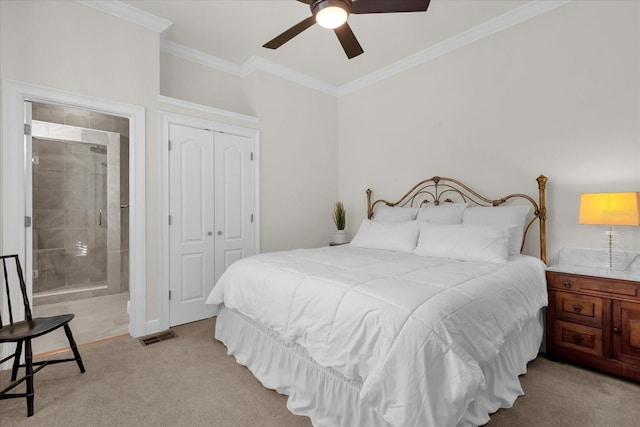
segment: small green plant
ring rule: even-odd
[[[337,230],[344,230],[346,225],[346,211],[342,202],[338,201],[334,206],[333,213],[333,220],[336,226]]]

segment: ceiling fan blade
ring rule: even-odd
[[[426,11],[431,0],[353,0],[351,6],[351,14],[383,13],[406,12],[413,12]]]
[[[281,46],[288,41],[310,27],[316,22],[314,17],[310,16],[282,33],[262,46],[271,49],[276,49]]]
[[[334,29],[334,31],[338,38],[348,58],[351,59],[363,53],[363,50],[356,37],[349,25],[345,22],[342,26]]]
[[[311,5],[310,4],[315,0],[298,0],[298,1],[303,3]]]

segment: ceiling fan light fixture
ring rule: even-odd
[[[341,0],[322,0],[312,5],[312,12],[315,17],[317,23],[321,26],[328,29],[334,29],[341,26],[346,22],[349,15],[349,4]]]
[[[347,21],[350,14],[364,14],[410,12],[420,12],[426,11],[431,0],[298,0],[298,2],[310,5],[311,15],[291,27],[262,46],[266,48],[276,49],[312,26],[316,23],[325,28],[332,29],[339,41],[345,53],[350,60],[364,52],[361,46]]]

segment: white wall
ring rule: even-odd
[[[159,37],[157,33],[75,2],[65,1],[1,1],[0,6],[0,77],[8,79],[111,101],[116,101],[146,107],[146,141],[139,142],[146,144],[146,179],[149,184],[146,195],[147,276],[147,319],[155,319],[158,314],[156,309],[158,274],[158,189],[157,185],[158,167],[157,100],[159,84]]]
[[[1,32],[2,77],[119,101],[141,104],[154,104],[159,84],[158,62],[159,54],[159,35],[154,32],[75,2],[67,1],[3,1],[1,3]]]
[[[258,72],[249,77],[247,89],[257,115],[260,117],[261,141],[262,250],[266,252],[300,247],[304,248],[326,246],[332,239],[335,228],[331,219],[331,207],[337,201],[338,187],[338,137],[337,102],[336,98],[286,81],[265,73]]]
[[[335,98],[268,75],[256,74],[244,80],[165,55],[160,59],[159,34],[73,1],[4,1],[0,2],[1,29],[0,38],[0,77],[63,91],[142,106],[146,109],[146,174],[147,320],[158,319],[160,271],[159,258],[160,164],[158,110],[163,110],[241,126],[257,128],[261,131],[261,250],[265,251],[326,245],[333,236],[330,209],[338,194],[337,165],[337,102]],[[163,104],[158,101],[159,94],[249,115],[259,116],[261,122],[249,124],[237,120]]]
[[[524,192],[537,197],[536,177],[543,172],[548,178],[548,254],[550,263],[554,262],[561,247],[603,247],[601,234],[607,227],[577,225],[580,192],[615,191],[640,191],[640,2],[574,2],[510,28],[339,100],[340,166],[340,197],[352,211],[348,218],[352,224],[359,222],[366,212],[364,190],[370,186],[380,198],[398,198],[418,181],[436,175],[458,178],[485,194],[496,198],[514,192]],[[621,227],[620,248],[640,250],[640,227]]]
[[[579,192],[640,190],[640,2],[574,2],[438,58],[395,77],[338,99],[260,72],[242,80],[172,58],[160,57],[158,34],[75,2],[61,1],[0,1],[0,77],[146,107],[147,187],[147,320],[157,318],[159,279],[159,183],[158,110],[176,111],[174,107],[158,104],[160,94],[260,117],[260,122],[251,126],[261,130],[262,251],[325,245],[331,238],[330,208],[339,196],[348,210],[348,229],[354,232],[365,213],[364,189],[371,186],[380,197],[395,197],[423,178],[439,174],[462,179],[491,196],[523,191],[536,195],[535,177],[542,172],[549,177],[549,255],[551,263],[562,246],[596,246],[604,227],[577,225]],[[640,251],[640,229],[625,228],[621,246]],[[221,121],[217,116],[193,111],[194,116]]]
[[[213,106],[217,108],[247,115],[256,116],[246,92],[244,78],[218,71],[204,65],[185,60],[169,54],[161,53],[160,58],[160,94],[204,105]]]
[[[338,137],[337,102],[336,98],[265,73],[257,72],[243,79],[178,58],[164,55],[161,64],[161,95],[220,108],[231,109],[235,112],[258,117],[259,123],[251,123],[250,127],[260,130],[261,252],[268,252],[303,247],[315,247],[327,245],[331,240],[334,227],[331,218],[331,206],[337,201],[338,185]],[[216,119],[231,124],[239,124],[227,118]]]

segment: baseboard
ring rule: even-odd
[[[160,319],[153,319],[155,320],[150,320],[146,322],[145,335],[153,334],[162,331]]]

